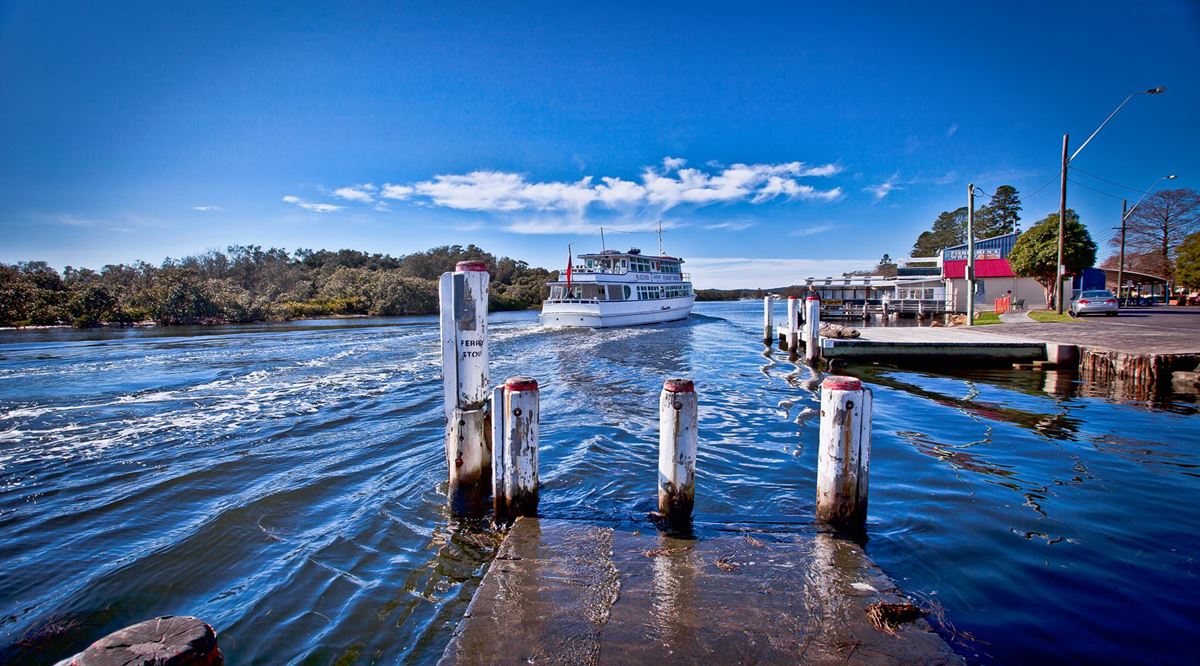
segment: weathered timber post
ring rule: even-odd
[[[773,325],[772,300],[770,296],[766,296],[763,300],[764,312],[764,342],[769,344],[774,340],[775,336]]]
[[[805,303],[805,331],[806,359],[813,362],[819,357],[820,299],[814,294],[807,296]]]
[[[494,389],[490,413],[493,431],[492,489],[496,524],[508,524],[520,516],[536,517],[538,505],[538,452],[539,388],[536,380],[528,377],[513,377]]]
[[[786,330],[786,334],[785,349],[793,353],[797,353],[799,336],[798,325],[798,299],[794,296],[788,296],[787,310],[788,322]]]
[[[220,666],[225,662],[217,643],[217,636],[212,627],[198,618],[187,616],[163,616],[121,629],[97,641],[82,652],[60,662],[55,666],[108,666],[116,664],[135,666],[148,666],[154,664]]]
[[[695,469],[697,453],[697,398],[693,382],[688,379],[677,379],[666,380],[660,395],[660,429],[658,478],[658,510],[663,517],[673,522],[684,522],[691,518],[694,503]]]
[[[842,528],[859,529],[866,524],[872,412],[872,392],[864,388],[860,380],[845,376],[829,376],[822,382],[818,464],[816,514],[818,519]]]
[[[458,262],[454,273],[444,273],[439,282],[440,318],[444,388],[444,404],[447,421],[445,444],[449,478],[449,497],[453,515],[477,515],[483,511],[489,489],[488,481],[491,456],[491,433],[486,405],[489,394],[487,317],[489,276],[483,261]]]

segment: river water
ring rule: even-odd
[[[216,626],[229,663],[431,663],[437,659],[485,569],[497,539],[486,527],[455,525],[446,512],[440,370],[435,317],[417,317],[149,330],[0,332],[0,662],[53,663],[123,625],[165,614],[195,614]],[[1104,387],[1004,370],[929,373],[878,367],[856,369],[876,393],[867,552],[905,591],[942,610],[937,629],[970,661],[1180,662],[1200,639],[1197,620],[1200,538],[1200,419],[1193,396],[1169,396],[1152,403],[1115,401]],[[701,399],[696,519],[704,523],[807,523],[813,512],[818,418],[815,376],[762,346],[760,304],[702,302],[686,323],[603,331],[541,331],[532,312],[492,316],[492,377],[533,374],[542,388],[541,513],[548,517],[639,522],[655,506],[657,395],[664,377],[693,376]]]

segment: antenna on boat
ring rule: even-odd
[[[602,251],[606,251],[606,247],[605,243],[604,232],[602,225],[600,228],[600,232],[602,243]]]
[[[659,256],[666,256],[663,248],[662,233],[662,222],[660,217],[658,224],[658,230],[659,252]]]

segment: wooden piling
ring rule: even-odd
[[[60,662],[58,666],[147,666],[161,664],[177,664],[181,666],[220,666],[225,662],[218,646],[216,633],[211,626],[197,618],[188,616],[164,616],[133,625],[115,632],[97,641],[81,653]]]
[[[799,344],[798,315],[799,304],[798,299],[794,296],[789,296],[788,300],[787,309],[788,322],[786,330],[786,336],[785,349],[793,353],[797,353]]]
[[[816,517],[820,520],[841,528],[860,529],[866,524],[873,394],[858,379],[845,376],[829,376],[822,382],[817,485]]]
[[[819,358],[820,354],[819,343],[820,315],[820,301],[818,295],[810,294],[805,301],[805,355],[807,360],[811,362]]]
[[[772,301],[770,295],[763,298],[764,315],[764,342],[769,344],[774,340],[775,334],[773,324]]]
[[[539,499],[538,490],[539,388],[536,380],[528,377],[513,377],[494,390],[491,413],[493,432],[493,503],[496,524],[507,524],[521,516],[536,517]]]
[[[688,379],[675,378],[666,381],[660,395],[660,425],[658,480],[658,510],[663,517],[674,522],[684,522],[691,518],[694,503],[695,469],[698,439],[697,426],[697,398],[693,382]]]
[[[483,510],[490,487],[491,433],[486,405],[489,394],[488,369],[489,364],[487,322],[489,276],[484,261],[466,261],[457,263],[455,271],[442,274],[439,285],[440,313],[440,332],[442,351],[444,406],[447,422],[445,444],[449,481],[449,498],[454,515],[473,515]]]

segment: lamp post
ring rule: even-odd
[[[1121,235],[1120,250],[1120,257],[1117,284],[1117,294],[1119,299],[1123,285],[1125,253],[1126,222],[1129,217],[1137,207],[1148,195],[1161,180],[1174,180],[1176,177],[1175,173],[1167,176],[1160,177],[1153,182],[1145,191],[1137,201],[1132,208],[1123,209],[1120,231]]]
[[[1063,143],[1060,194],[1060,201],[1056,277],[1056,289],[1057,313],[1062,314],[1064,310],[1063,279],[1065,275],[1064,257],[1065,235],[1065,223],[1068,169],[1070,163],[1119,111],[1135,96],[1144,94],[1155,95],[1165,92],[1166,87],[1161,86],[1154,88],[1132,93],[1125,98],[1075,151],[1068,158],[1069,135],[1064,134]]]

